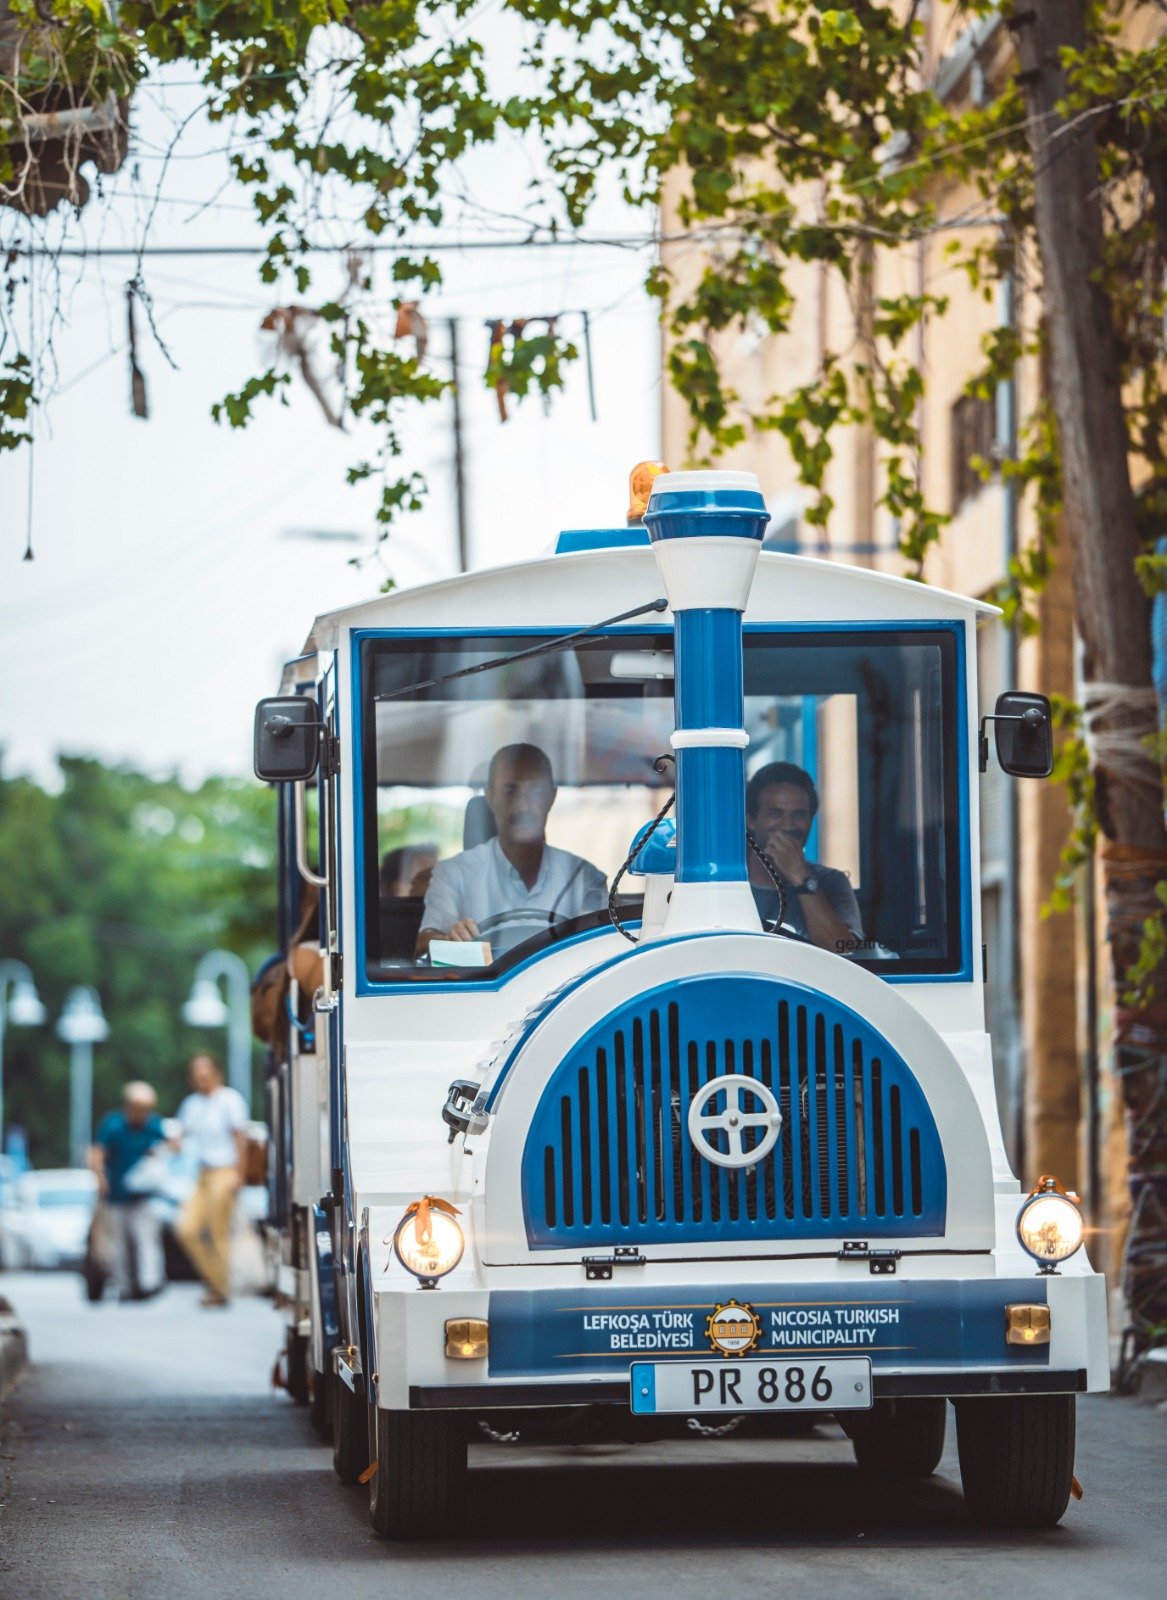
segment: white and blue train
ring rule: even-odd
[[[1104,1285],[1085,1257],[1080,1209],[1053,1176],[1023,1194],[1002,1143],[985,1015],[976,785],[989,753],[975,685],[977,602],[883,574],[761,549],[768,512],[749,473],[660,473],[641,519],[621,529],[568,531],[545,557],[396,593],[320,618],[276,696],[256,710],[256,772],[280,788],[282,940],[304,932],[305,885],[318,893],[319,985],[270,1063],[269,1094],[289,1385],[331,1437],[337,1473],[367,1483],[373,1528],[403,1539],[457,1531],[463,1514],[469,1429],[588,1424],[629,1437],[756,1413],[833,1413],[866,1471],[911,1478],[937,1468],[951,1401],[970,1513],[990,1525],[1049,1526],[1064,1514],[1073,1483],[1075,1395],[1109,1383]],[[996,703],[996,758],[1017,776],[1049,773],[1050,708],[1040,695],[1007,693]]]

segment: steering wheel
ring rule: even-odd
[[[491,931],[510,925],[530,928],[529,934],[508,949],[500,959],[508,959],[518,951],[542,943],[554,943],[577,932],[607,924],[607,911],[586,912],[569,918],[559,918],[549,923],[546,911],[534,913],[513,909],[487,917],[478,923],[481,934],[486,938]]]
[[[511,908],[479,920],[477,924],[483,938],[498,928],[513,924],[529,924],[533,927],[541,928],[547,926],[547,911],[530,911],[519,908]]]

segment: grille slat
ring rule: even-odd
[[[800,1005],[795,1010],[795,1052],[792,1091],[792,1116],[796,1118],[794,1142],[796,1153],[794,1192],[795,1196],[796,1214],[804,1220],[810,1215],[810,1140],[808,1122],[806,1008]]]
[[[742,978],[731,981],[754,993],[727,995],[728,980],[701,979],[683,992],[641,998],[593,1030],[550,1076],[532,1124],[522,1165],[529,1240],[537,1247],[629,1241],[769,1240],[943,1233],[946,1198],[945,1166],[935,1122],[915,1078],[887,1041],[841,1004],[795,989],[774,1003],[775,983]],[[723,1168],[700,1157],[688,1135],[688,1108],[697,1088],[726,1074],[741,1074],[771,1088],[784,1115],[780,1137],[765,1158],[747,1168]],[[722,994],[715,1004],[694,1004],[694,990],[717,983]],[[762,1136],[749,1131],[747,1148]]]
[[[833,1040],[828,1048],[826,1020],[820,1016],[822,1042],[819,1057],[822,1085],[824,1156],[824,1185],[822,1193],[822,1211],[829,1215],[834,1208],[845,1209],[845,1203],[839,1197],[839,1171],[840,1167],[837,1122],[837,1056]]]
[[[886,1202],[885,1172],[887,1148],[885,1140],[885,1124],[882,1064],[877,1056],[870,1061],[870,1108],[872,1139],[871,1145],[874,1186],[874,1203],[876,1214],[884,1214]]]
[[[847,1113],[847,1082],[844,1034],[841,1025],[836,1023],[832,1031],[833,1117],[833,1138],[837,1156],[836,1203],[841,1214],[848,1214],[851,1204],[851,1177],[853,1169],[848,1150],[849,1119]]]
[[[721,1184],[723,1169],[706,1161],[698,1155],[697,1160],[702,1186],[705,1214],[714,1223],[719,1222],[722,1214],[722,1195]],[[706,1048],[705,1071],[702,1086],[718,1075],[717,1046],[713,1040],[708,1040]]]
[[[609,1116],[610,1098],[610,1071],[608,1054],[602,1046],[597,1050],[596,1063],[597,1142],[599,1161],[598,1183],[600,1220],[605,1225],[611,1224],[612,1216],[612,1146],[614,1118]]]
[[[773,1221],[776,1215],[777,1196],[780,1188],[776,1180],[778,1167],[781,1161],[781,1140],[774,1150],[775,1159],[761,1164],[764,1216],[769,1221]],[[773,1041],[767,1036],[761,1040],[761,1082],[776,1094],[772,1062]]]
[[[659,1012],[655,1009],[650,1013],[649,1024],[651,1107],[652,1196],[654,1217],[661,1221],[664,1216],[664,1179],[665,1145],[662,1122],[662,1105],[661,1020]]]
[[[614,1086],[617,1112],[616,1121],[617,1151],[617,1187],[618,1213],[620,1222],[626,1229],[631,1220],[629,1166],[629,1121],[628,1084],[625,1059],[626,1051],[624,1032],[616,1033],[614,1057]]]

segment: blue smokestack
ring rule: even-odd
[[[742,623],[768,513],[755,476],[731,471],[664,474],[655,481],[645,518],[675,621],[675,690],[678,834],[676,883],[666,933],[690,926],[760,926],[747,883],[745,848],[745,750],[748,740],[744,729]],[[681,885],[738,886],[733,889],[686,896]]]

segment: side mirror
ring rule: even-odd
[[[998,762],[1003,771],[1014,776],[1044,778],[1051,774],[1053,766],[1052,714],[1049,699],[1042,695],[1009,690],[998,697],[992,717],[983,719],[993,721]]]
[[[316,704],[312,700],[300,697],[276,697],[259,701],[255,711],[253,765],[257,777],[266,782],[307,781],[316,773],[320,757],[321,725]]]

